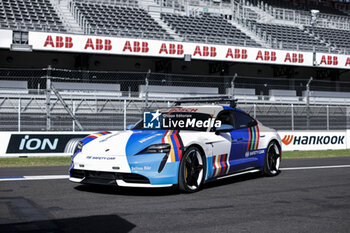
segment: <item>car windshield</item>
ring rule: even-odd
[[[187,130],[203,131],[207,131],[207,129],[212,127],[215,122],[211,115],[206,113],[186,112],[176,112],[173,111],[169,112],[160,112],[159,118],[157,118],[157,112],[144,112],[144,118],[138,122],[136,124],[132,129],[135,130]]]

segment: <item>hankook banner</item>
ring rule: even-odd
[[[282,140],[282,150],[286,151],[301,150],[328,150],[343,149],[347,149],[350,145],[348,145],[348,139],[350,131],[344,131],[346,130],[338,131],[328,131],[278,131],[279,134]]]

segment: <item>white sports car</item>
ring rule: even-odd
[[[270,177],[278,174],[281,160],[281,139],[276,131],[263,125],[245,112],[232,106],[210,105],[200,105],[198,106],[178,106],[152,112],[145,112],[143,119],[126,131],[106,132],[101,132],[93,134],[80,141],[73,156],[70,168],[70,181],[86,184],[97,184],[133,187],[166,187],[176,185],[184,192],[195,192],[206,182],[245,173],[262,172]]]

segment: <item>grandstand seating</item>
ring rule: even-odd
[[[346,17],[346,14],[332,7],[325,6],[321,4],[312,4],[298,3],[294,1],[284,0],[263,0],[263,2],[274,7],[290,9],[296,10],[307,11],[313,10],[318,10],[322,13],[329,14],[341,15],[345,15]]]
[[[173,39],[146,11],[140,8],[128,7],[123,6],[77,2],[76,0],[75,4],[78,10],[87,21],[91,28],[90,33],[95,34],[110,35],[130,37],[138,37],[160,39]]]
[[[156,1],[163,6],[162,7],[174,8],[179,9],[182,11],[186,10],[185,9],[185,7],[179,3],[179,0],[166,0],[158,1],[160,0]]]
[[[318,27],[305,27],[308,31],[312,32],[316,35],[319,36],[328,42],[329,42],[334,45],[335,45],[340,48],[350,48],[350,39],[349,41],[350,35],[350,31],[337,29],[324,28]]]
[[[88,26],[84,33],[137,38],[166,39],[173,40],[179,36],[186,41],[235,45],[242,46],[262,47],[257,42],[232,24],[221,15],[205,13],[195,16],[185,16],[183,12],[177,13],[161,13],[161,20],[178,35],[176,36],[169,34],[170,30],[162,27],[163,23],[152,17],[150,13],[143,9],[140,3],[136,0],[128,0],[128,6],[122,5],[124,0],[116,1],[100,1],[96,3],[92,1],[68,0],[78,11],[80,16],[75,15],[76,20],[84,19]],[[259,30],[267,43],[271,42],[274,47],[285,49],[312,51],[314,47],[318,52],[328,52],[332,49],[343,48],[350,49],[350,31],[346,30],[334,29],[317,26],[313,27],[305,26],[305,30],[298,27],[284,24],[281,21],[277,24],[252,20],[242,20],[249,29]],[[62,22],[62,15],[57,13],[56,5],[52,5],[51,0],[20,0],[16,1],[2,0],[0,4],[0,28],[7,28],[28,31],[48,31],[63,32],[67,31]],[[332,7],[326,7],[322,4],[314,5],[302,5],[294,1],[262,0],[249,0],[247,4],[258,5],[266,4],[278,7],[296,10],[310,15],[310,12],[304,10],[317,9],[324,13],[337,14],[335,23],[339,16],[344,15],[344,13]],[[173,0],[154,2],[163,5],[162,7],[174,7],[178,9],[182,9],[181,1]],[[258,19],[258,13],[245,6],[245,13],[252,19]],[[15,36],[14,43],[27,43],[27,38],[19,38]],[[322,19],[334,16],[321,14]],[[348,18],[350,23],[350,17],[341,17]]]
[[[262,32],[266,32],[266,36],[270,36],[274,39],[276,39],[278,43],[282,42],[282,48],[287,49],[296,50],[296,49],[312,51],[314,46],[318,51],[328,51],[322,43],[306,33],[302,30],[297,27],[275,24],[258,23],[258,22],[252,20],[248,20],[247,25],[251,24],[251,25],[261,29]]]
[[[178,34],[190,41],[196,41],[214,43],[224,43],[238,45],[244,45],[248,46],[261,47],[253,40],[231,24],[221,16],[214,16],[207,14],[200,16],[186,16],[174,14],[161,13],[161,19]]]
[[[18,0],[14,1],[10,0],[2,0],[0,3],[0,28],[8,28],[22,30],[49,31],[66,32],[61,20],[58,15],[51,3],[50,0]]]

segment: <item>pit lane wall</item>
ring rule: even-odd
[[[25,157],[70,156],[72,155],[77,144],[82,139],[93,132],[66,132],[0,132],[0,157]],[[339,131],[278,131],[279,134],[282,140],[282,149],[285,151],[290,151],[297,150],[301,151],[310,150],[327,150],[350,149],[350,130],[341,130]]]

